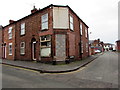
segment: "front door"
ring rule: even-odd
[[[6,43],[3,47],[3,59],[6,59]]]
[[[32,59],[35,60],[36,60],[36,41],[32,42]]]

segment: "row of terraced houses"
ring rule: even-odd
[[[88,27],[78,16],[69,6],[52,5],[52,4],[42,9],[38,9],[34,7],[32,11],[31,9],[31,14],[23,18],[16,21],[12,20],[9,20],[10,24],[3,27],[1,25],[0,30],[0,56],[1,54],[0,58],[11,60],[33,60],[45,62],[50,61],[63,61],[69,58],[73,58],[76,60],[81,60],[81,59],[89,56],[89,44]]]

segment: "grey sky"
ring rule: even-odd
[[[99,38],[103,41],[107,43],[107,42],[114,43],[118,38],[118,1],[120,0],[2,0],[0,3],[0,12],[1,10],[0,17],[0,25],[6,26],[5,25],[9,24],[9,19],[17,20],[30,14],[31,8],[32,10],[34,3],[37,8],[43,8],[49,5],[49,4],[62,5],[69,5],[76,13],[89,27],[89,32],[92,32],[92,34],[90,34],[90,39],[95,39]]]

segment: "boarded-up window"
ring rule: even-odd
[[[41,56],[45,56],[43,57],[47,56],[50,56],[51,54],[51,48],[41,48]]]
[[[66,36],[67,35],[57,34],[55,36],[55,42],[57,43],[55,43],[56,57],[57,60],[65,60],[66,56]]]
[[[53,28],[62,29],[68,29],[69,27],[69,21],[68,12],[68,8],[64,7],[54,7],[53,10]]]

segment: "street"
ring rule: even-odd
[[[2,87],[5,88],[117,88],[118,86],[118,53],[108,51],[110,52],[106,52],[90,63],[86,66],[76,71],[72,72],[56,74],[52,74],[44,73],[43,74],[36,71],[25,69],[15,67],[6,65],[2,65]]]

